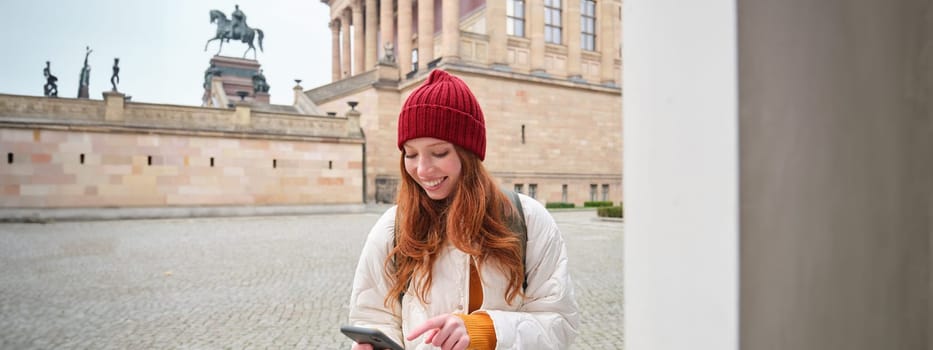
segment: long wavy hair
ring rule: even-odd
[[[385,272],[391,285],[385,300],[387,307],[412,284],[416,295],[422,303],[426,303],[433,279],[432,268],[445,242],[449,241],[458,249],[477,258],[478,264],[494,263],[508,278],[509,285],[505,293],[505,300],[511,304],[515,297],[522,293],[521,288],[524,277],[521,240],[509,230],[507,218],[512,215],[518,215],[517,211],[486,170],[483,164],[475,154],[455,145],[455,150],[461,162],[461,175],[456,187],[446,199],[433,201],[405,169],[404,150],[400,159],[401,179],[397,200],[396,243],[385,261]]]

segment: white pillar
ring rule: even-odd
[[[350,22],[350,14],[349,9],[345,9],[340,19],[341,25],[343,53],[342,54],[342,62],[341,66],[342,70],[341,74],[343,78],[347,78],[351,76],[351,45]]]
[[[459,59],[459,44],[460,38],[459,19],[460,15],[459,6],[459,1],[455,0],[443,0],[442,5],[442,47],[444,51],[442,54],[445,60],[455,60]]]
[[[433,0],[418,0],[418,67],[419,71],[423,71],[427,70],[427,64],[434,59],[434,7]]]
[[[353,40],[353,65],[354,67],[352,75],[356,75],[364,72],[365,68],[364,23],[363,24],[362,0],[353,0],[352,13],[354,31]]]
[[[698,2],[671,0],[647,1],[626,1],[625,43],[624,116],[624,174],[625,240],[624,249],[625,323],[626,349],[635,350],[711,349],[738,350],[738,189],[736,24],[736,8],[733,0]]]
[[[335,19],[330,22],[329,26],[332,32],[332,47],[331,45],[332,53],[332,81],[337,81],[341,79],[342,75],[341,65],[340,40],[340,24],[338,19]]]
[[[377,59],[377,24],[378,20],[377,15],[377,0],[365,0],[365,7],[365,69],[370,69],[376,65]]]
[[[411,53],[412,47],[412,26],[413,22],[412,7],[412,0],[398,0],[398,39],[397,54],[399,66],[399,71],[402,78],[409,72],[412,71],[412,57]]]
[[[393,0],[380,0],[379,3],[381,17],[380,22],[381,44],[379,50],[383,54],[379,55],[380,60],[385,54],[385,47],[386,43],[394,43],[394,32],[395,28],[394,24],[393,7]],[[399,57],[398,50],[397,44],[395,47],[396,57]]]

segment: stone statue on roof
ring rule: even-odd
[[[94,51],[87,46],[86,49],[86,54],[83,66],[80,75],[79,79],[79,83],[78,98],[89,98],[89,80],[91,71],[91,67],[88,63],[88,58],[90,54]]]
[[[215,76],[221,76],[221,69],[213,63],[211,63],[210,67],[204,71],[204,81],[203,86],[205,89],[209,89],[211,85],[212,79]]]
[[[112,85],[112,91],[116,92],[117,90],[117,83],[118,85],[120,80],[119,77],[119,73],[120,69],[118,65],[119,63],[119,58],[114,58],[113,72],[110,81]]]
[[[263,51],[262,44],[264,36],[263,31],[257,28],[251,28],[247,25],[245,13],[236,5],[230,20],[222,11],[216,10],[210,10],[210,22],[217,24],[214,38],[209,39],[205,45],[205,52],[211,41],[219,40],[220,44],[217,54],[219,55],[224,42],[229,42],[231,39],[245,43],[249,46],[243,55],[244,59],[249,51],[253,50],[255,60],[256,56],[256,50],[253,44],[254,38],[258,36],[258,43],[260,51]]]
[[[270,88],[267,82],[262,70],[260,69],[257,73],[252,76],[252,80],[254,93],[262,92],[267,94]]]
[[[46,80],[46,84],[44,86],[44,95],[50,97],[57,97],[58,92],[57,87],[57,80],[59,79],[50,72],[50,61],[46,61],[46,65],[43,70],[43,74]]]

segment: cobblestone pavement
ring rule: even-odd
[[[346,321],[350,284],[364,237],[379,214],[358,214],[53,223],[47,224],[0,224],[0,349],[345,349],[350,344],[337,328]],[[622,223],[597,221],[593,210],[554,213],[568,245],[572,275],[583,314],[581,332],[574,349],[618,349],[622,347]]]

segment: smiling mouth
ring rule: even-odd
[[[442,183],[448,178],[444,177],[439,179],[428,181],[422,181],[422,183],[423,187],[427,190],[433,190],[437,189],[440,185]]]

